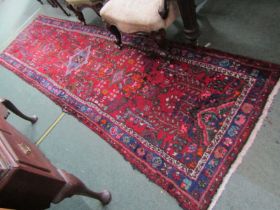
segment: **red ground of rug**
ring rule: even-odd
[[[229,168],[246,142],[266,103],[268,97],[279,78],[280,67],[275,65],[202,48],[194,48],[172,45],[166,57],[160,57],[160,51],[153,42],[142,37],[132,36],[124,36],[125,47],[121,50],[117,49],[108,32],[102,29],[83,26],[77,23],[40,16],[20,34],[0,56],[0,62],[37,88],[75,116],[106,140],[140,171],[175,197],[184,209],[206,209],[211,201]]]

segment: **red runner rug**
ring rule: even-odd
[[[78,23],[40,16],[27,27],[0,55],[0,63],[8,68],[48,96],[67,111],[75,116],[109,143],[117,150],[133,165],[150,179],[174,196],[185,210],[207,209],[227,173],[250,136],[263,111],[271,93],[279,78],[280,66],[203,48],[194,48],[173,44],[166,55],[162,54],[153,41],[139,36],[124,36],[125,47],[121,50],[117,49],[110,34],[105,29],[83,26]]]

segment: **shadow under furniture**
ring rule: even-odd
[[[89,189],[75,176],[63,170],[55,168],[51,163],[35,145],[5,120],[8,116],[8,109],[24,119],[34,123],[38,120],[36,116],[30,117],[25,115],[16,108],[10,101],[0,98],[0,207],[18,209],[34,209],[38,210],[48,208],[51,203],[57,203],[68,197],[75,195],[82,195],[97,199],[104,205],[108,204],[111,200],[111,196],[110,192],[106,190],[97,193]]]

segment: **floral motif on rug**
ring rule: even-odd
[[[209,205],[233,162],[237,157],[261,115],[269,95],[279,79],[280,66],[212,50],[171,44],[167,54],[163,54],[153,41],[136,35],[124,36],[125,48],[118,50],[113,42],[113,38],[106,30],[91,26],[83,26],[78,23],[51,18],[40,15],[20,34],[0,56],[0,63],[8,68],[47,95],[66,110],[71,113],[106,140],[140,171],[175,197],[184,209],[206,209]]]

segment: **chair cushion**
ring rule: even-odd
[[[159,15],[158,11],[163,8],[163,0],[109,0],[102,8],[100,11],[100,14],[103,20],[108,23],[117,27],[120,31],[128,33],[141,32],[145,32],[158,31],[159,29],[166,28],[174,21],[179,13],[178,10],[177,4],[175,0],[170,0],[169,15],[165,20]]]

